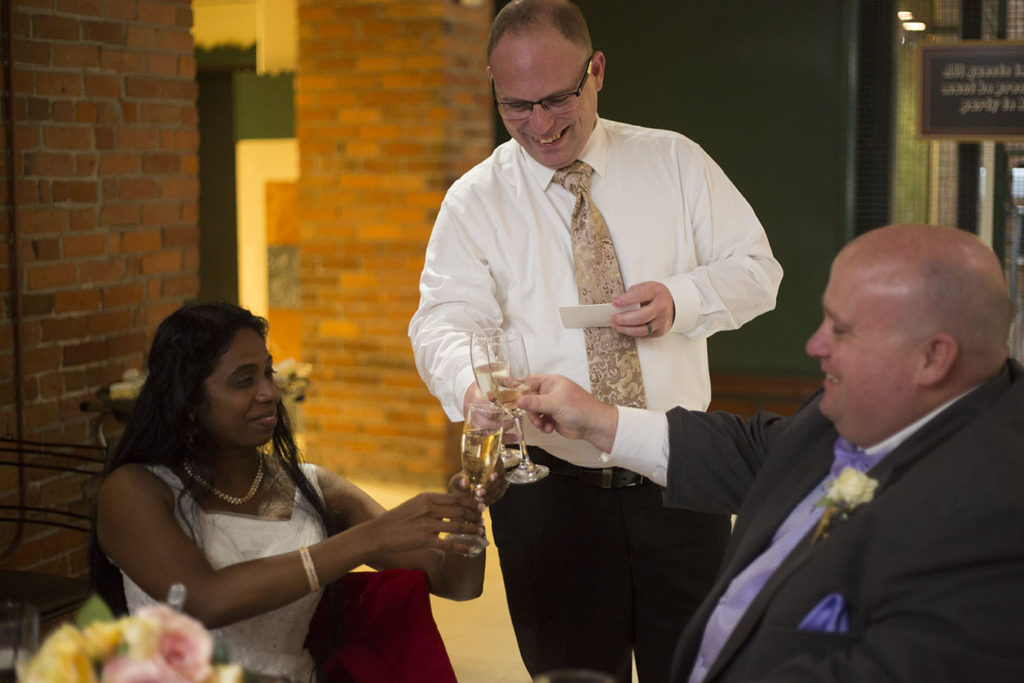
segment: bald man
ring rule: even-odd
[[[872,231],[851,242],[835,259],[823,299],[824,319],[805,346],[825,374],[823,386],[790,419],[762,413],[747,421],[726,413],[703,413],[676,408],[666,414],[604,405],[562,376],[537,376],[537,394],[519,399],[539,428],[587,440],[608,454],[601,461],[630,468],[664,485],[666,505],[738,515],[719,579],[679,640],[670,681],[785,681],[1024,681],[1024,367],[1007,357],[1011,306],[998,257],[973,235],[951,228],[901,224]]]

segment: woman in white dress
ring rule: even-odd
[[[485,554],[468,558],[469,547],[438,536],[444,532],[482,534],[481,510],[504,492],[504,477],[492,478],[485,502],[474,499],[463,476],[452,477],[446,494],[425,492],[388,511],[348,480],[323,468],[301,462],[273,376],[273,361],[266,344],[266,321],[232,304],[197,304],[183,307],[161,322],[150,349],[148,377],[110,462],[98,496],[95,539],[91,560],[96,589],[118,613],[166,598],[173,583],[186,586],[184,610],[200,620],[227,644],[231,659],[255,672],[303,682],[310,679],[313,663],[302,642],[323,587],[360,566],[424,569],[432,594],[466,601],[482,591]]]

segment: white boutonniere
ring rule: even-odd
[[[816,505],[827,508],[814,531],[812,542],[816,542],[822,538],[827,537],[831,524],[837,519],[846,519],[855,508],[872,500],[878,485],[878,481],[851,467],[844,467],[837,478],[832,481],[827,493]]]

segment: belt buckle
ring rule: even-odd
[[[602,489],[608,489],[612,488],[613,472],[614,468],[603,468],[601,471],[601,485],[600,485]]]

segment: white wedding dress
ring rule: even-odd
[[[316,513],[297,491],[291,518],[286,520],[263,519],[237,513],[201,511],[191,496],[183,490],[182,482],[169,468],[162,466],[145,466],[162,480],[175,492],[175,517],[189,536],[200,539],[197,543],[215,569],[253,559],[291,552],[323,540],[324,535]],[[230,660],[253,672],[302,682],[311,680],[313,660],[303,646],[309,623],[322,592],[313,593],[276,610],[211,631],[227,648]],[[129,612],[165,599],[154,600],[122,573]],[[320,496],[315,465],[303,464],[303,470]],[[182,507],[186,514],[196,513],[190,527],[182,516]],[[296,572],[301,571],[301,566],[296,558]]]

